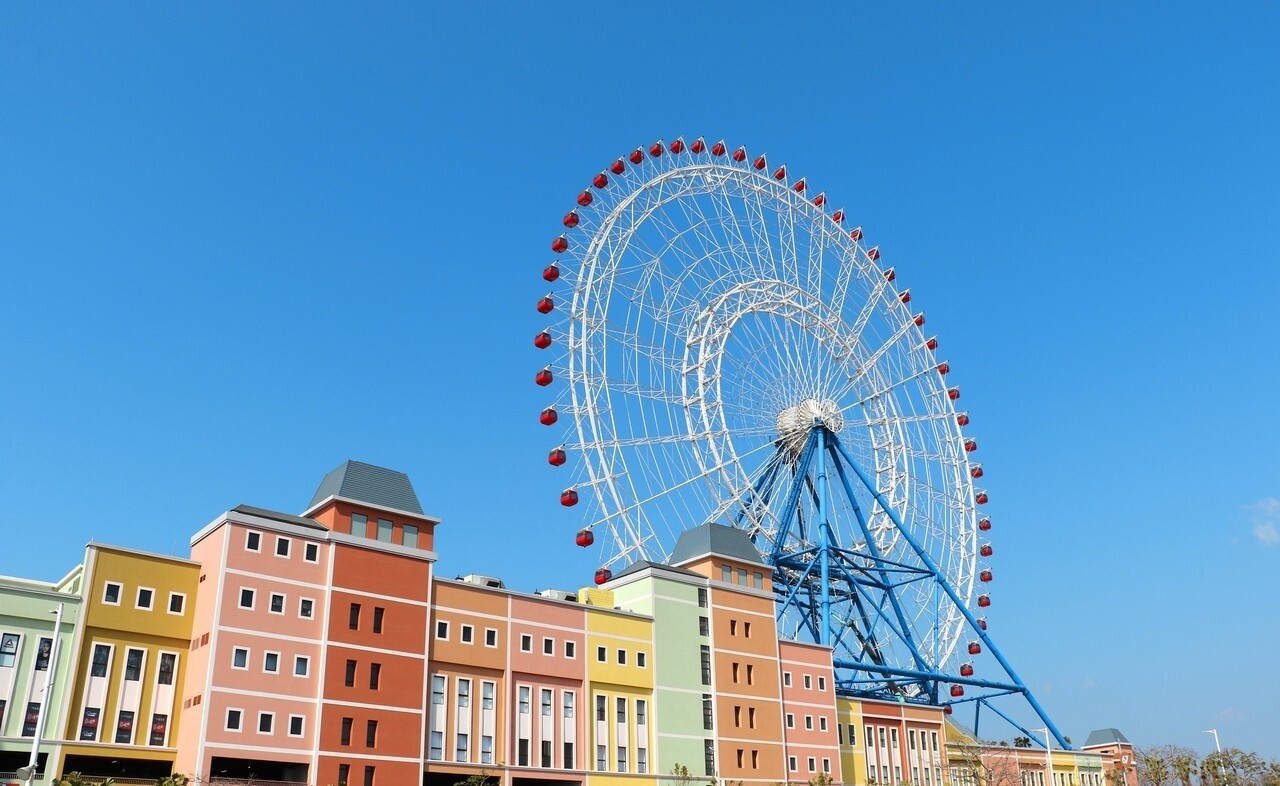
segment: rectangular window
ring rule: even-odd
[[[916,732],[913,728],[912,730],[908,730],[908,748],[912,751],[916,750]]]
[[[163,685],[172,685],[176,663],[176,655],[173,653],[161,653],[158,671],[158,684]]]
[[[252,552],[259,552],[261,547],[261,533],[250,531],[246,533],[245,550]]]
[[[647,701],[642,699],[636,699],[636,721],[637,725],[647,725]]]
[[[371,765],[366,765],[363,769],[363,782],[364,786],[375,786],[375,766]]]
[[[444,675],[432,675],[432,705],[444,705],[445,701],[446,679]]]
[[[279,668],[279,653],[273,652],[264,652],[264,660],[263,671],[267,673],[277,673]]]
[[[531,710],[531,688],[527,686],[520,686],[518,689],[518,708],[519,714],[529,714]]]
[[[225,729],[228,731],[240,731],[242,719],[242,710],[236,709],[228,709],[226,715]]]
[[[529,752],[530,740],[526,738],[522,738],[518,740],[517,762],[519,766],[529,766]]]
[[[461,762],[465,762],[469,761],[469,734],[460,732],[456,736],[455,760]]]
[[[343,717],[341,723],[340,745],[348,747],[351,743],[351,738],[354,719],[350,717]]]
[[[137,592],[136,601],[136,608],[142,610],[151,610],[153,606],[154,594],[154,590],[150,588],[140,587]]]
[[[361,605],[357,603],[351,603],[349,611],[349,630],[359,630],[361,609]]]
[[[899,737],[897,728],[892,728],[889,730],[890,734],[891,747],[895,749],[899,747]]]
[[[848,743],[851,747],[857,745],[856,738],[856,727],[853,723],[847,725]]]
[[[485,647],[497,647],[497,638],[498,630],[491,628],[486,628],[485,633]]]
[[[385,613],[385,607],[374,607],[373,620],[373,633],[380,634],[383,632],[383,624]],[[464,640],[469,642],[469,639],[466,635],[469,626],[464,626]]]
[[[817,680],[818,690],[821,691],[826,691],[826,681],[824,676],[818,676]]]
[[[369,688],[372,690],[379,690],[380,686],[380,677],[381,663],[372,662],[370,666]]]
[[[495,683],[487,681],[482,683],[482,710],[494,710]]]
[[[304,677],[308,676],[309,670],[309,657],[305,656],[295,656],[294,674],[295,676]]]
[[[314,611],[314,599],[302,598],[299,603],[299,618],[309,619],[313,617]]]
[[[783,683],[784,687],[790,687],[792,683],[792,673],[784,671],[782,676],[783,678]]]
[[[554,655],[554,639],[544,637],[542,643],[543,655]]]
[[[803,677],[803,683],[804,689],[808,690],[812,688],[812,676],[806,673]]]
[[[312,543],[306,543],[304,550],[304,561],[311,563],[318,563],[318,552],[319,548],[318,544]]]
[[[700,653],[701,657],[701,681],[703,685],[711,685],[711,664],[710,647],[702,644]]]
[[[699,616],[699,635],[704,636],[709,636],[709,618],[704,616]]]
[[[101,710],[95,707],[85,707],[82,719],[82,723],[79,740],[83,741],[96,741],[100,722]]]
[[[626,665],[627,661],[627,651],[624,649],[617,649],[617,661],[618,665]]]
[[[751,638],[751,622],[747,621],[744,621],[744,638]]]
[[[375,720],[368,720],[366,727],[366,747],[371,748],[376,746],[378,722]]]
[[[270,596],[269,609],[269,613],[276,614],[283,614],[285,605],[285,595],[278,593],[271,593]]]
[[[825,732],[828,730],[828,722],[826,716],[819,716],[819,730]]]
[[[788,712],[785,717],[785,724],[787,728],[794,728],[794,714]]]
[[[463,624],[460,629],[460,641],[465,644],[471,644],[474,640],[474,626],[467,624]]]
[[[116,744],[130,744],[132,740],[133,734],[134,716],[136,714],[132,711],[121,711],[118,716],[115,740]]]
[[[763,574],[760,572],[754,572],[752,585],[756,589],[763,589]]]
[[[458,702],[457,707],[464,708],[470,707],[471,686],[472,682],[470,679],[462,678],[457,679],[457,696]]]
[[[811,730],[814,728],[813,721],[813,716],[809,715],[805,715],[805,730]]]
[[[541,766],[545,768],[549,768],[553,767],[553,749],[551,740],[542,740],[540,744],[540,750]]]
[[[553,713],[553,691],[550,689],[541,689],[540,694],[540,712],[543,717],[551,717]]]
[[[620,724],[625,724],[627,721],[627,699],[622,697],[616,697],[616,721]]]
[[[347,659],[345,666],[345,687],[354,687],[356,678],[357,661],[353,659]]]
[[[731,566],[727,565],[722,565],[722,581],[727,583],[732,581],[732,577],[733,573]]]
[[[164,746],[166,741],[168,714],[156,714],[152,716],[149,745],[154,746]]]
[[[576,769],[576,764],[574,756],[574,742],[563,742],[563,762],[562,766],[567,769]]]
[[[704,729],[709,730],[713,728],[713,706],[712,697],[708,694],[702,694],[702,701]]]
[[[607,771],[607,747],[601,743],[596,746],[596,771]]]
[[[339,764],[338,771],[338,782],[343,783],[349,783],[350,765],[345,763],[343,764]]]
[[[437,621],[436,626],[436,638],[440,640],[449,640],[449,625],[448,621]]]
[[[748,724],[749,728],[755,728],[756,724],[756,707],[748,707]]]
[[[746,664],[746,682],[749,686],[754,684],[753,676],[754,666],[751,664]]]
[[[20,639],[20,635],[15,633],[5,633],[0,638],[0,667],[7,668],[11,668],[15,665],[17,652]],[[4,719],[0,717],[0,724]]]
[[[572,641],[564,641],[564,656],[568,659],[576,659],[576,642]]]
[[[603,721],[607,720],[607,698],[603,695],[595,695],[595,713],[597,721]]]
[[[738,583],[746,587],[748,583],[748,571],[744,568],[739,568],[737,572],[738,578]]]
[[[402,526],[403,534],[403,545],[407,547],[414,548],[418,548],[418,527],[414,525],[405,524]]]
[[[126,681],[139,681],[141,677],[141,672],[144,654],[143,650],[131,648],[127,650],[125,670],[124,677]]]
[[[183,614],[185,606],[185,593],[170,592],[169,596],[168,613],[178,615]]]
[[[642,747],[637,749],[636,763],[637,765],[637,773],[642,774],[647,774],[648,762],[647,749]]]
[[[111,646],[103,644],[97,644],[94,646],[91,670],[91,677],[106,677],[109,666],[111,651]]]
[[[493,749],[494,737],[491,735],[482,735],[481,742],[481,748],[480,763],[485,764],[493,764]]]
[[[704,774],[709,777],[714,777],[715,773],[715,762],[714,741],[709,739],[704,741]]]
[[[287,558],[290,552],[291,542],[289,538],[277,536],[276,541],[276,547],[275,552],[277,556]]]
[[[607,662],[607,648],[603,646],[597,646],[597,661],[601,663]]]
[[[798,761],[796,756],[788,756],[788,767],[789,771],[793,772],[797,771],[798,767]]]
[[[367,516],[363,514],[353,513],[351,517],[351,534],[362,537],[367,537]]]
[[[809,772],[814,772],[816,769],[816,761],[815,757],[807,757],[807,767]]]
[[[705,609],[708,605],[708,593],[706,588],[698,588],[698,606]]]
[[[562,695],[562,717],[568,719],[573,719],[575,710],[575,693],[570,691],[564,691]]]
[[[304,735],[304,724],[305,720],[304,716],[298,715],[291,715],[289,719],[289,728],[288,735],[291,737],[300,737]]]
[[[104,586],[103,599],[103,603],[109,605],[119,605],[122,591],[122,584],[115,582],[106,582]]]
[[[617,771],[623,773],[627,772],[627,752],[628,750],[626,746],[617,746]]]
[[[255,590],[248,588],[241,588],[239,602],[239,607],[243,609],[253,610],[255,599]]]
[[[236,647],[233,649],[232,668],[237,669],[248,669],[249,652],[248,648]]]
[[[532,652],[532,636],[528,634],[522,634],[520,638],[520,650],[523,652]]]
[[[377,524],[377,540],[381,542],[388,543],[392,543],[393,522],[385,519],[378,519]]]

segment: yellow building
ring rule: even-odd
[[[92,543],[87,548],[82,589],[82,620],[73,649],[68,707],[58,771],[120,777],[157,778],[171,773],[176,752],[177,722],[181,706],[186,653],[191,649],[193,613],[201,566],[188,560]]]
[[[588,720],[588,781],[591,786],[636,786],[655,783],[653,738],[654,718],[653,621],[651,617],[614,610],[612,592],[584,589],[579,596],[587,606],[586,625],[587,690],[591,715]]]
[[[840,747],[841,769],[844,784],[865,784],[867,780],[867,759],[865,750],[865,741],[861,739],[864,727],[861,701],[855,698],[836,697],[836,718]]]

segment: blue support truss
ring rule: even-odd
[[[995,698],[1011,696],[1023,699],[1064,750],[1071,747],[968,607],[966,601],[878,488],[870,474],[856,462],[836,435],[816,419],[797,455],[784,455],[782,446],[765,467],[752,490],[750,508],[772,507],[779,517],[778,535],[763,549],[773,569],[774,588],[779,602],[779,613],[811,639],[834,649],[837,689],[849,695],[952,707],[973,702],[975,735],[981,709],[986,707],[1034,741],[1041,740],[992,703]],[[963,676],[934,659],[918,642],[901,595],[904,586],[928,581],[942,602],[950,601],[963,617],[965,630],[993,656],[1004,674],[994,679]],[[880,549],[870,522],[876,509],[891,522],[905,546],[896,560]],[[840,512],[853,518],[843,530],[832,525],[833,494],[842,495]],[[955,685],[971,687],[976,695],[955,698],[950,692]],[[857,543],[841,544],[837,532],[861,533]],[[784,504],[775,508],[769,503],[781,495]],[[893,663],[885,654],[898,653]],[[749,511],[739,512],[739,524]]]

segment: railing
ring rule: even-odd
[[[102,775],[81,775],[80,777],[82,783],[87,784],[103,784],[110,781],[119,786],[155,786],[157,778],[136,778],[118,777]]]
[[[190,786],[223,786],[310,786],[304,782],[267,780],[252,778],[231,778],[214,776],[206,781],[193,781]]]

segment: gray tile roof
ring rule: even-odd
[[[733,559],[753,563],[762,564],[762,558],[744,530],[716,523],[708,523],[685,531],[681,534],[667,564],[677,566],[712,553]]]
[[[239,505],[232,511],[268,519],[324,531],[326,528],[315,520],[247,505]]]
[[[1120,743],[1123,744],[1130,744],[1126,737],[1116,728],[1104,728],[1106,729],[1095,730],[1090,733],[1083,747]]]
[[[325,476],[308,507],[313,508],[319,503],[332,496],[369,503],[382,507],[425,515],[408,476],[404,473],[353,460],[349,460]]]

